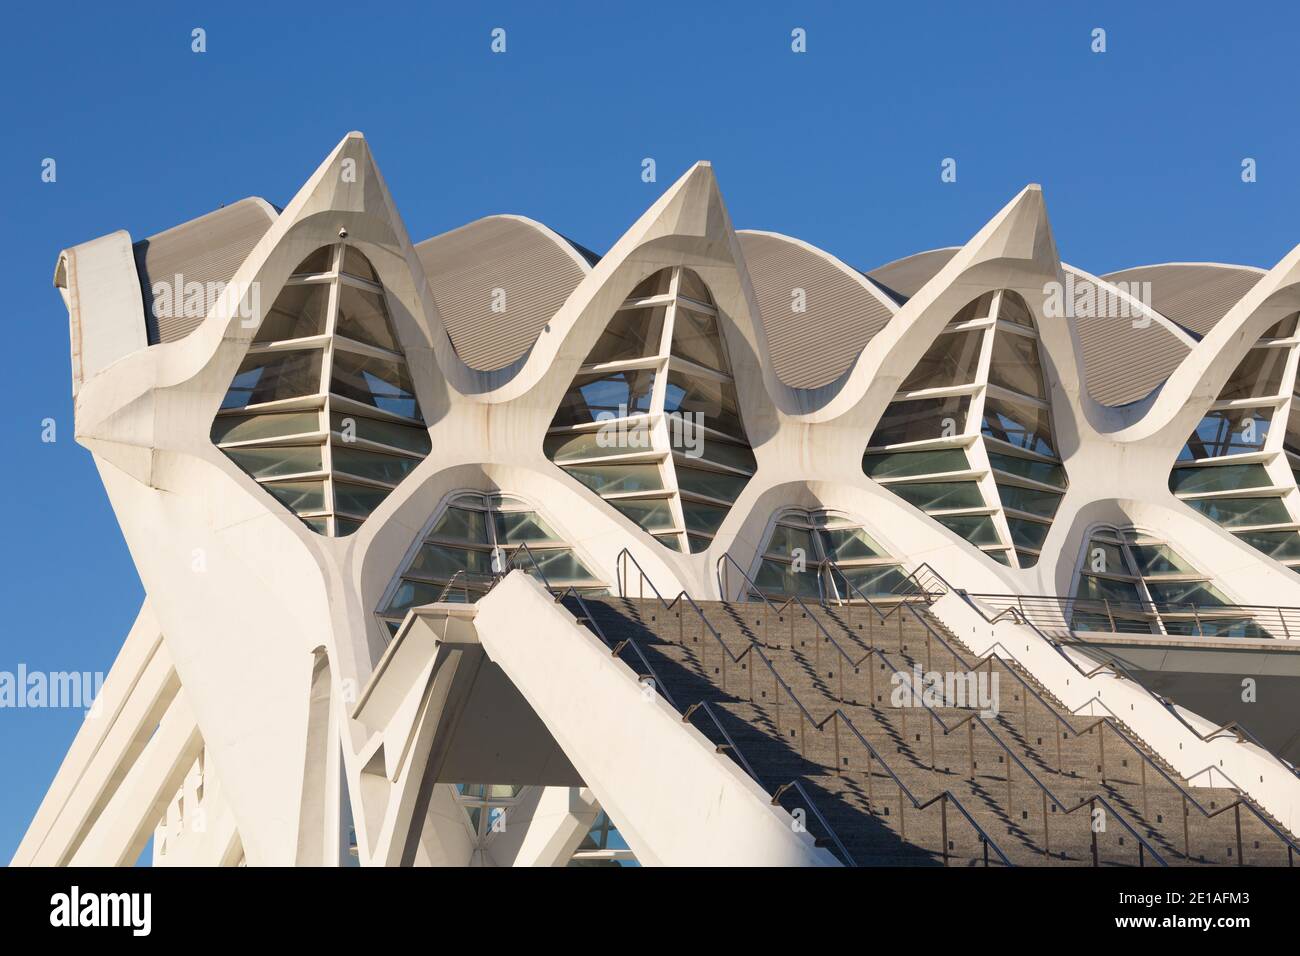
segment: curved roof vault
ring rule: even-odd
[[[1204,336],[1258,281],[1266,272],[1255,267],[1209,263],[1166,263],[1136,267],[1110,273],[1101,278],[1110,283],[1150,283],[1150,304],[1157,311],[1185,329],[1198,339]]]
[[[531,347],[541,331],[591,268],[588,254],[542,224],[520,216],[494,214],[414,245],[440,314],[457,353],[466,364],[479,371],[493,371],[513,363]],[[505,290],[505,311],[492,311],[494,289]]]
[[[857,272],[821,249],[780,234],[748,230],[737,231],[763,323],[774,372],[783,383],[794,388],[820,388],[839,377],[896,312],[895,304]],[[806,313],[792,310],[792,291],[797,288],[805,290]]]
[[[133,251],[144,303],[147,338],[150,345],[182,339],[196,329],[213,305],[219,292],[229,281],[277,217],[278,211],[263,199],[251,196],[134,243]],[[181,275],[185,283],[197,282],[205,288],[205,303],[202,311],[185,310],[185,314],[155,315],[153,287],[158,281],[172,282],[175,275]]]

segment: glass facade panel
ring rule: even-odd
[[[334,444],[331,452],[334,471],[376,481],[380,481],[396,485],[420,463],[416,459],[384,454],[380,454],[343,445]]]
[[[678,462],[675,466],[677,482],[681,491],[733,502],[739,495],[748,481],[746,477],[688,467]]]
[[[321,445],[307,446],[274,446],[263,448],[228,449],[226,453],[242,470],[255,478],[260,478],[319,472],[322,468]]]
[[[344,351],[335,351],[331,392],[342,396],[406,418],[419,418],[419,411],[413,391],[413,386],[405,363],[355,354]]]
[[[1064,489],[1066,485],[1065,469],[1059,464],[1034,460],[990,451],[988,457],[992,468],[1013,475]]]
[[[331,287],[327,282],[286,286],[263,319],[254,339],[254,343],[265,343],[323,335],[326,330],[328,301]]]
[[[317,432],[320,428],[320,416],[317,411],[250,415],[223,415],[214,419],[211,431],[211,438],[214,443],[228,443],[250,441]]]
[[[1289,348],[1256,348],[1249,351],[1234,371],[1218,397],[1220,401],[1226,401],[1275,396],[1281,391],[1281,382],[1289,352]]]
[[[745,436],[740,418],[738,401],[734,386],[728,382],[718,381],[688,374],[670,368],[665,398],[665,411],[691,413],[700,417],[703,425],[716,431],[738,438]]]
[[[378,284],[379,278],[368,259],[358,250],[352,246],[345,244],[342,261],[342,271],[346,273]]]
[[[1240,534],[1240,538],[1252,547],[1279,561],[1293,561],[1300,560],[1300,532],[1292,531],[1277,531],[1273,532],[1248,532]]]
[[[409,451],[424,456],[431,450],[431,440],[426,428],[384,421],[357,415],[334,412],[331,416],[331,426],[336,435],[336,444],[340,441],[347,444],[348,436]]]
[[[620,493],[663,490],[659,465],[651,464],[638,464],[584,465],[567,469],[568,473],[600,495]]]
[[[322,350],[308,349],[255,353],[245,356],[221,405],[223,409],[238,408],[265,403],[314,395],[320,393]]]
[[[720,335],[714,317],[679,307],[676,311],[671,348],[671,354],[712,369],[723,370],[727,367]]]
[[[1008,518],[1008,524],[1013,544],[1019,548],[1040,549],[1050,529],[1050,525],[1014,518]]]
[[[552,423],[552,427],[577,425],[649,411],[655,375],[652,369],[639,369],[608,373],[584,374],[577,376],[565,397]]]
[[[955,448],[929,451],[890,453],[870,453],[864,456],[864,473],[875,479],[916,476],[969,470],[969,462],[964,450]]]
[[[1291,518],[1280,498],[1261,497],[1257,498],[1226,498],[1190,500],[1185,503],[1227,528],[1290,523]]]
[[[994,438],[1023,449],[1050,457],[1057,457],[1052,435],[1049,409],[1007,399],[1000,396],[987,395],[985,401],[982,432],[985,436]]]
[[[337,334],[350,339],[392,351],[398,351],[398,345],[390,325],[385,305],[381,296],[373,292],[344,284],[340,288],[340,295]]]
[[[262,485],[266,490],[295,513],[299,513],[325,510],[324,482],[320,480],[273,482]]]
[[[336,510],[354,515],[367,516],[389,495],[388,489],[383,489],[353,484],[336,480],[333,482]]]
[[[659,530],[673,528],[675,523],[670,502],[666,499],[622,499],[609,502],[613,507],[646,530]]]
[[[972,544],[978,546],[999,544],[1000,540],[991,517],[987,515],[949,515],[935,517],[938,522]]]
[[[711,535],[715,533],[727,515],[727,509],[694,501],[684,500],[682,506],[686,527],[690,531]]]
[[[1037,340],[1014,333],[1003,333],[994,336],[989,376],[990,383],[1024,395],[1045,400],[1046,394],[1039,358]]]
[[[817,532],[824,555],[837,562],[842,562],[883,557],[884,553],[875,541],[860,528],[831,528],[821,529]]]
[[[930,482],[890,485],[891,491],[922,510],[947,510],[984,507],[986,504],[975,481],[963,482]]]
[[[1220,465],[1209,467],[1176,468],[1171,471],[1170,490],[1177,494],[1199,494],[1268,486],[1272,483],[1263,464],[1245,464],[1241,465]]]
[[[555,541],[560,538],[539,515],[530,511],[494,511],[493,516],[497,540],[512,545],[528,542]]]
[[[997,485],[998,493],[1004,508],[1019,511],[1050,519],[1055,513],[1062,497],[1054,493],[1007,484],[999,482]]]
[[[978,368],[983,334],[982,329],[942,333],[936,339],[901,385],[900,391],[916,391],[926,389],[967,385],[974,382]]]
[[[1271,422],[1271,409],[1257,408],[1217,410],[1210,411],[1200,422],[1179,456],[1180,460],[1204,459],[1258,451],[1264,447]]]
[[[588,365],[644,358],[656,354],[666,312],[666,306],[626,309],[616,312],[584,363]]]
[[[964,431],[970,400],[968,396],[949,396],[951,397],[895,401],[888,406],[870,440],[870,446],[876,447],[948,437],[960,434]]]

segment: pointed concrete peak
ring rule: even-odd
[[[714,170],[708,161],[699,161],[694,164],[669,188],[656,206],[660,208],[656,218],[669,233],[720,238],[729,229],[730,225]]]
[[[356,130],[349,131],[345,136],[343,140],[360,140],[364,141],[366,138],[363,132]]]
[[[971,245],[978,248],[977,259],[1009,258],[1037,261],[1054,270],[1056,266],[1057,253],[1047,212],[1044,194],[1040,185],[1031,183],[1021,190],[972,240]]]

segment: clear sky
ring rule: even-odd
[[[11,4],[0,37],[0,257],[8,290],[6,363],[14,382],[0,428],[9,547],[0,550],[5,616],[0,671],[108,670],[144,594],[89,456],[73,439],[67,314],[50,281],[59,249],[123,228],[136,240],[251,194],[282,206],[348,130],[365,132],[415,242],[494,212],[525,214],[602,253],[693,160],[712,160],[735,225],[793,234],[864,270],[927,248],[963,243],[1027,182],[1042,183],[1061,255],[1095,274],[1158,261],[1215,261],[1271,267],[1300,240],[1300,148],[1295,71],[1300,9],[1295,3],[765,3],[534,3],[256,3]],[[76,730],[80,711],[0,709],[0,862],[10,857]],[[658,183],[641,182],[644,157],[657,160]],[[494,27],[506,29],[506,54],[488,48]],[[807,30],[807,53],[790,51],[795,27]],[[193,28],[206,29],[207,52],[191,52]],[[939,179],[943,159],[957,160],[957,182]],[[1242,183],[1241,163],[1256,159],[1258,182]],[[57,182],[41,182],[43,159],[57,161]],[[57,441],[40,441],[45,418],[57,420]],[[1106,53],[1090,50],[1097,27],[1106,30]]]

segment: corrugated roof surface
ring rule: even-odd
[[[959,250],[956,246],[922,252],[889,263],[867,273],[869,278],[894,293],[902,302],[911,297],[948,263]]]
[[[1166,264],[1138,267],[1112,273],[1102,277],[1109,282],[1150,282],[1150,303],[1157,311],[1199,337],[1203,337],[1258,281],[1264,272],[1246,267],[1196,263],[1192,264]]]
[[[836,379],[892,317],[893,310],[864,287],[862,281],[854,278],[823,255],[789,239],[766,234],[738,232],[767,336],[773,368],[781,381],[795,388],[816,388]],[[792,311],[792,293],[797,287],[806,290],[806,312]]]
[[[149,345],[175,341],[188,335],[199,325],[226,285],[273,222],[274,216],[267,203],[257,198],[246,198],[133,244],[146,312],[146,326]],[[153,290],[156,283],[164,283],[171,291],[171,304],[161,295],[156,302]],[[198,296],[185,297],[185,287],[196,282],[203,288],[201,303]]]
[[[1075,317],[1073,321],[1081,344],[1084,379],[1089,392],[1096,401],[1106,405],[1121,405],[1141,399],[1163,382],[1189,352],[1189,346],[1171,331],[1153,319],[1146,325],[1142,316],[1133,317],[1134,306],[1121,302],[1114,289],[1100,280],[1097,284],[1097,317]],[[1065,271],[1074,275],[1076,282],[1094,281],[1086,274],[1065,265]]]
[[[490,371],[509,365],[528,349],[586,273],[560,239],[528,220],[507,216],[490,216],[415,245],[415,250],[422,263],[440,313],[460,358],[475,370]],[[505,311],[492,311],[495,289],[505,290]]]

